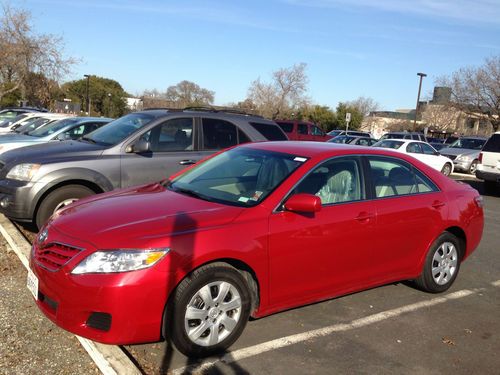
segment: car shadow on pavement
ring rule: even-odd
[[[478,191],[481,195],[485,196],[498,197],[500,196],[500,184],[497,183],[495,186],[491,187],[486,187],[484,182],[479,180],[463,179],[458,179],[455,181],[457,181],[468,184],[469,185]]]

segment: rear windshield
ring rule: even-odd
[[[482,151],[489,152],[500,152],[500,134],[494,134],[486,143],[483,148]]]
[[[44,137],[54,133],[58,131],[71,124],[75,123],[80,120],[73,118],[69,118],[71,119],[65,119],[54,122],[45,126],[41,126],[38,128],[34,130],[28,132],[27,134],[34,137]]]
[[[386,133],[380,138],[383,139],[403,139],[405,138],[405,134],[397,133]]]
[[[378,147],[396,149],[398,149],[405,143],[401,141],[391,140],[382,140],[378,142],[377,141],[374,145],[373,143],[373,147]]]
[[[279,127],[272,124],[261,123],[255,122],[250,122],[250,125],[262,135],[267,139],[270,141],[284,141],[288,140],[287,136],[283,133]]]

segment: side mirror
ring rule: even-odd
[[[71,139],[71,136],[68,134],[66,133],[62,133],[60,134],[54,139],[62,141],[69,140]]]
[[[440,156],[441,155],[439,151],[435,151],[434,154],[436,156]]]
[[[312,213],[317,212],[321,210],[321,199],[314,195],[310,194],[306,194],[300,193],[302,194],[297,194],[293,195],[285,202],[284,206],[285,210],[293,212],[306,213]]]
[[[126,148],[126,152],[129,153],[145,153],[151,151],[150,144],[147,140],[140,139],[131,145]]]

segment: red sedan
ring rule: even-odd
[[[74,333],[103,343],[122,344],[156,341],[164,337],[170,338],[180,351],[190,356],[202,356],[226,349],[240,336],[249,317],[260,317],[294,307],[401,280],[413,280],[421,290],[433,293],[446,291],[456,279],[461,263],[478,247],[483,231],[482,199],[473,188],[454,181],[409,156],[387,150],[306,142],[270,142],[244,145],[219,154],[165,182],[107,193],[78,201],[55,214],[39,234],[33,246],[28,284],[40,309],[59,326]]]

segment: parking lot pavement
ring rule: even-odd
[[[498,247],[500,240],[500,196],[485,196],[485,227],[483,239],[477,251],[463,264],[456,282],[447,293],[435,295],[421,292],[404,283],[393,284],[284,312],[249,322],[242,336],[223,358],[210,358],[200,363],[186,358],[163,342],[125,347],[145,374],[173,373],[244,374],[328,374],[332,373],[437,374],[498,374],[500,366],[500,321],[497,314],[500,309],[500,254]],[[482,184],[473,178],[454,175],[453,177],[465,181],[482,192]]]

